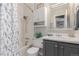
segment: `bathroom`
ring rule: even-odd
[[[0,13],[1,17],[0,18],[1,19],[0,22],[0,55],[3,56],[66,56],[66,55],[70,56],[71,54],[71,56],[78,55],[79,57],[79,53],[77,53],[79,50],[78,51],[79,45],[79,39],[78,41],[79,35],[78,37],[79,33],[79,29],[78,31],[79,25],[79,19],[78,21],[79,13],[79,4],[75,3],[0,3]],[[72,49],[70,48],[74,48],[72,50],[70,53],[66,53],[66,50],[69,51]],[[62,49],[59,47],[63,46]],[[54,46],[55,44],[56,48]],[[64,52],[61,51],[63,50]],[[59,51],[60,49],[60,53]],[[73,51],[75,52],[72,52]]]

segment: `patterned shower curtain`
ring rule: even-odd
[[[19,38],[18,40],[19,36],[18,23],[17,14],[16,9],[17,11],[17,4],[11,3],[0,3],[0,55],[5,56],[10,56],[19,55],[19,53],[15,53],[18,51],[19,45]]]

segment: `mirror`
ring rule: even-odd
[[[78,30],[79,26],[79,6],[77,7],[76,18],[76,25],[75,30]]]
[[[50,14],[50,27],[51,31],[53,29],[62,29],[60,30],[67,29],[78,30],[79,28],[79,4],[71,3],[59,3],[61,4],[57,3],[53,4],[55,3],[49,5],[50,12],[49,16]]]
[[[70,26],[69,27],[70,23],[70,18],[69,20],[68,16],[69,18],[68,13],[69,4],[64,4],[60,3],[62,4],[51,4],[50,7],[50,20],[51,18],[50,23],[50,27],[52,27],[54,29],[60,29],[69,28]]]

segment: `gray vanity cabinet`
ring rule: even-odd
[[[63,42],[56,41],[48,40],[44,40],[43,43],[43,50],[44,54],[43,52],[44,56],[79,56],[79,44],[75,44]]]
[[[44,40],[43,45],[44,45],[43,48],[44,48],[43,51],[44,52],[43,55],[46,56],[57,56],[57,48],[58,50],[57,46],[57,42],[52,41],[48,40]]]

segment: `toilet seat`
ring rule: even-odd
[[[36,47],[32,47],[28,49],[27,52],[27,53],[32,54],[34,54],[38,52],[39,50],[40,49]]]

